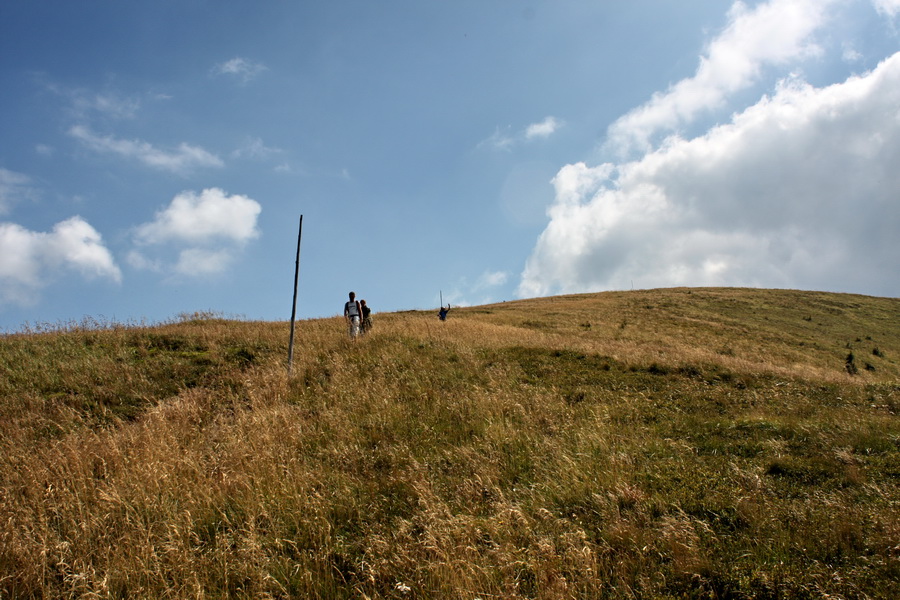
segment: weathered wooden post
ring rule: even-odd
[[[294,343],[295,323],[298,284],[300,255],[300,248],[302,233],[302,225],[303,217],[301,214],[299,223],[297,247],[296,255],[295,268],[294,284],[290,331],[288,359],[288,375],[291,376]]]

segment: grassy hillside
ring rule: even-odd
[[[738,289],[673,289],[556,297],[453,310],[442,324],[431,311],[376,315],[373,333],[351,344],[339,318],[299,322],[292,377],[286,374],[288,325],[198,318],[152,327],[73,325],[0,337],[0,598],[453,598],[898,598],[900,586],[900,300],[823,293]]]

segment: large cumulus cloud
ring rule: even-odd
[[[678,285],[744,285],[858,291],[883,295],[898,295],[897,266],[900,261],[900,168],[900,57],[897,53],[870,72],[827,87],[815,88],[794,77],[783,81],[772,95],[734,116],[731,121],[693,139],[670,137],[657,149],[632,162],[591,167],[582,163],[565,166],[554,179],[556,199],[549,211],[550,221],[527,262],[518,293],[527,296],[564,292]]]

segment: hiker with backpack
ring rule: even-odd
[[[348,323],[349,333],[350,338],[354,339],[359,335],[362,316],[363,312],[361,308],[360,302],[355,299],[355,292],[350,291],[349,294],[349,301],[345,303],[344,310],[344,316]]]
[[[366,300],[362,299],[360,303],[362,318],[360,333],[364,335],[369,332],[372,328],[372,320],[370,316],[372,310],[366,305]]]

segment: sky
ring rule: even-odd
[[[451,2],[340,0],[332,2],[165,0],[138,3],[115,0],[4,0],[0,8],[0,332],[77,323],[159,323],[198,313],[253,320],[290,319],[299,222],[303,217],[297,318],[337,316],[351,289],[377,312],[473,305],[560,294],[684,286],[731,286],[803,289],[898,297],[900,287],[900,0],[629,0],[455,0]]]

